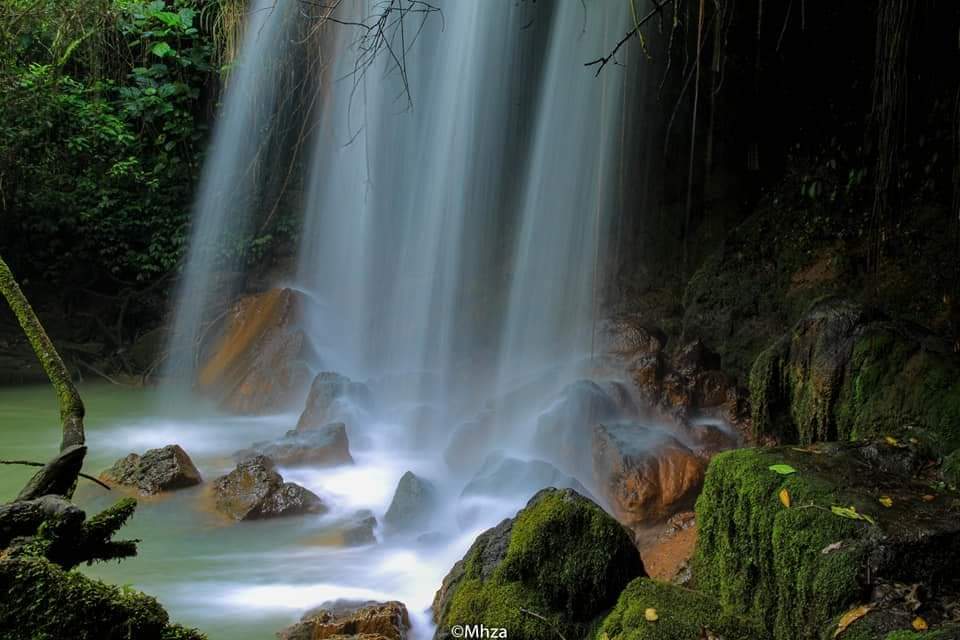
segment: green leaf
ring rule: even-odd
[[[165,42],[157,42],[151,49],[151,53],[161,58],[173,54],[174,52],[173,48]]]
[[[789,475],[796,473],[796,469],[791,466],[787,464],[779,463],[781,464],[775,464],[768,467],[768,469],[784,476]]]
[[[867,514],[858,512],[854,506],[845,507],[835,505],[831,507],[831,512],[835,515],[845,518],[855,520],[865,521],[871,524],[876,524],[875,520]]]

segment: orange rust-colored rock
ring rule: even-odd
[[[200,391],[218,400],[222,408],[238,413],[253,414],[267,412],[285,406],[309,381],[308,372],[302,361],[305,349],[305,336],[298,326],[302,302],[298,293],[290,289],[273,289],[262,293],[246,296],[237,301],[228,314],[220,338],[211,350],[199,372],[197,386]]]
[[[276,635],[282,640],[325,640],[329,638],[354,638],[366,640],[406,640],[411,624],[405,604],[395,601],[380,603],[376,602],[358,603],[333,603],[308,612],[302,617],[301,621],[283,630]]]
[[[691,506],[703,482],[706,462],[669,432],[655,427],[630,422],[595,425],[593,432],[592,446],[594,479],[599,490],[608,501],[619,521],[628,527],[635,530],[649,526],[665,519],[677,512]]]

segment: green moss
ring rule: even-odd
[[[599,640],[686,640],[700,638],[704,628],[728,640],[760,640],[767,637],[765,632],[741,619],[724,613],[716,600],[700,593],[669,584],[642,578],[630,583],[620,596],[614,609],[604,620],[595,637]],[[658,620],[652,621],[646,619],[647,609],[654,609]]]
[[[911,630],[905,630],[895,631],[885,636],[883,640],[955,640],[960,637],[960,627],[952,626],[951,627],[938,630],[919,632]]]
[[[954,488],[960,488],[960,448],[945,457],[942,462],[941,469],[942,476],[945,483]]]
[[[551,489],[540,493],[517,516],[508,532],[499,528],[483,534],[471,548],[463,563],[463,573],[452,583],[448,600],[439,613],[438,627],[445,630],[456,624],[479,624],[506,629],[510,638],[555,639],[559,633],[568,638],[583,637],[598,614],[612,606],[621,590],[629,581],[643,573],[641,560],[626,530],[595,504],[572,491]],[[499,539],[496,535],[509,535],[508,540]]]
[[[947,452],[960,447],[960,364],[954,356],[925,350],[921,344],[889,328],[880,326],[869,329],[855,341],[845,382],[837,408],[838,430],[842,438],[861,438],[872,435],[899,431],[906,425],[922,427],[938,435]]]
[[[838,495],[836,488],[810,474],[798,473],[784,477],[769,470],[770,465],[786,461],[795,466],[800,464],[789,457],[786,450],[765,451],[746,449],[720,454],[713,459],[708,469],[703,490],[696,507],[699,533],[694,562],[694,570],[698,588],[718,599],[725,610],[750,619],[766,621],[774,638],[782,640],[816,637],[818,630],[859,595],[858,574],[862,553],[860,545],[852,543],[835,552],[824,554],[820,551],[834,542],[855,538],[864,524],[834,516],[828,509],[833,504],[848,504],[848,497]],[[787,489],[793,508],[784,508],[778,496],[781,489]]]
[[[763,351],[758,355],[751,368],[749,379],[749,387],[751,402],[751,417],[754,438],[758,440],[764,436],[773,436],[785,441],[797,438],[792,431],[792,422],[784,419],[786,415],[782,402],[785,392],[784,387],[786,383],[785,369],[789,344],[785,339],[781,339]]]
[[[203,640],[204,636],[194,631],[170,625],[167,614],[155,599],[132,589],[115,587],[72,571],[66,571],[43,558],[18,558],[0,561],[0,590],[7,595],[0,601],[0,637],[21,637],[23,630],[30,629],[33,640],[51,640],[63,638],[83,640]]]

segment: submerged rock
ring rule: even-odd
[[[361,603],[348,601],[329,602],[304,614],[299,622],[277,633],[279,640],[324,640],[330,638],[344,639],[349,638],[368,640],[406,640],[410,625],[409,615],[404,604],[398,601]]]
[[[597,505],[572,490],[546,489],[535,495],[517,515],[482,533],[446,576],[434,599],[432,610],[437,627],[435,638],[449,638],[452,625],[467,624],[506,629],[507,638],[554,640],[558,635],[568,638],[585,637],[592,619],[615,603],[617,596],[631,579],[645,575],[642,563],[627,531]]]
[[[330,466],[354,463],[349,448],[345,423],[331,423],[315,429],[303,430],[290,430],[283,437],[273,441],[255,443],[250,448],[236,452],[235,458],[242,459],[255,455],[263,455],[282,466]]]
[[[229,311],[219,340],[206,356],[198,374],[197,387],[203,393],[217,399],[223,409],[239,413],[252,414],[264,413],[286,407],[306,385],[309,379],[304,356],[307,350],[304,334],[299,327],[302,302],[299,293],[289,289],[272,289],[263,293],[248,295],[237,301]]]
[[[698,540],[693,566],[696,587],[717,599],[724,611],[765,624],[767,635],[775,640],[811,640],[834,635],[840,617],[854,607],[865,605],[869,609],[840,637],[885,638],[896,629],[908,629],[915,616],[922,616],[936,638],[935,629],[951,619],[952,603],[960,602],[960,591],[955,578],[960,570],[960,523],[954,509],[960,494],[931,487],[932,466],[926,465],[917,473],[901,473],[904,450],[914,444],[883,440],[866,442],[766,449],[743,449],[719,454],[711,461],[696,509]],[[897,585],[910,587],[896,597]]]
[[[100,479],[110,484],[134,487],[142,494],[151,495],[164,491],[170,491],[200,484],[202,480],[199,472],[186,452],[176,444],[149,450],[142,455],[132,453],[118,460],[108,469],[101,472]]]
[[[400,479],[388,509],[384,517],[385,524],[394,530],[410,529],[418,525],[425,525],[436,505],[436,490],[432,483],[407,470]]]
[[[295,428],[299,431],[321,427],[341,417],[349,404],[368,409],[372,403],[370,390],[365,384],[354,382],[346,377],[334,372],[321,372],[313,379],[304,409]]]
[[[575,472],[589,467],[590,457],[591,430],[594,425],[604,421],[616,419],[621,415],[621,410],[616,401],[595,382],[588,380],[580,380],[565,387],[551,407],[538,418],[534,445],[548,460],[567,472]]]
[[[269,458],[261,455],[255,455],[240,462],[234,470],[214,481],[215,503],[217,509],[235,520],[249,520],[312,513],[324,513],[328,509],[317,495],[297,484],[284,481]]]
[[[594,479],[597,485],[621,522],[634,529],[666,519],[675,512],[691,506],[702,484],[706,463],[671,433],[655,427],[629,422],[620,422],[594,426],[592,447]]]

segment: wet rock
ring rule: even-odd
[[[696,407],[701,408],[709,408],[721,406],[727,402],[730,390],[736,386],[734,380],[723,371],[715,370],[708,370],[696,374],[693,383],[693,391]]]
[[[691,378],[700,372],[708,370],[717,370],[721,368],[720,356],[708,348],[702,340],[696,339],[682,346],[674,355],[672,361],[672,368],[681,375]]]
[[[321,372],[313,379],[304,409],[295,428],[299,431],[317,428],[330,423],[343,416],[351,405],[368,409],[372,403],[370,391],[365,384],[354,382],[346,377],[334,372]]]
[[[767,636],[778,640],[820,638],[823,629],[837,629],[837,619],[852,607],[866,604],[885,611],[891,605],[880,593],[886,585],[916,585],[920,606],[931,627],[931,635],[946,615],[941,602],[958,602],[960,594],[955,577],[960,569],[960,524],[954,510],[957,493],[931,487],[927,466],[918,474],[900,474],[888,461],[900,459],[900,442],[839,443],[730,451],[713,457],[696,510],[698,541],[693,570],[698,588],[719,598],[725,610],[767,624]],[[884,638],[884,633],[871,633],[869,622],[858,622],[850,630],[851,637]],[[783,476],[771,469],[771,465],[789,465],[795,472]],[[877,446],[890,448],[889,454],[878,452]]]
[[[462,491],[456,509],[457,521],[463,529],[472,526],[483,518],[491,518],[491,500],[499,506],[511,503],[521,505],[531,496],[541,490],[549,487],[573,489],[582,495],[589,497],[589,492],[574,478],[560,471],[554,466],[542,460],[523,460],[508,456],[499,451],[487,456],[480,470]]]
[[[269,458],[261,455],[255,455],[240,462],[234,470],[214,481],[215,503],[217,509],[235,520],[250,520],[310,513],[322,513],[328,510],[321,499],[312,492],[297,484],[284,481]]]
[[[170,491],[197,485],[201,483],[201,475],[186,452],[176,444],[149,450],[142,455],[132,453],[118,460],[108,469],[101,472],[100,479],[110,484],[134,487],[143,495],[152,495],[164,491]]]
[[[739,442],[738,434],[726,425],[721,423],[707,422],[702,419],[682,426],[678,432],[685,444],[697,455],[704,458],[708,458],[717,453],[738,446]]]
[[[444,460],[450,469],[461,473],[475,471],[481,466],[483,452],[488,451],[493,430],[493,412],[483,412],[475,419],[465,421],[456,426],[452,433],[448,444],[444,452]]]
[[[397,530],[407,529],[426,524],[436,504],[436,491],[433,484],[408,470],[400,479],[389,507],[384,517],[385,524],[392,529]]]
[[[601,330],[601,337],[606,351],[615,355],[626,357],[631,357],[643,354],[648,355],[657,353],[663,350],[667,342],[667,335],[659,328],[643,326],[630,318],[620,318],[606,321]]]
[[[304,614],[301,621],[277,633],[279,640],[324,640],[329,638],[367,640],[406,640],[411,625],[406,607],[398,601],[357,603],[352,601],[337,601],[330,603],[326,603]]]
[[[274,441],[256,443],[248,449],[238,451],[234,456],[239,460],[255,455],[263,455],[282,466],[333,466],[353,463],[346,431],[346,425],[342,423],[333,423],[314,429],[289,431],[281,438]]]
[[[598,384],[588,380],[580,380],[565,387],[551,407],[538,418],[534,446],[550,461],[565,471],[573,473],[589,467],[590,455],[591,429],[595,424],[618,418],[621,413],[620,407]]]
[[[372,512],[368,510],[362,510],[355,513],[346,524],[342,531],[343,541],[346,546],[359,546],[376,543],[376,537],[374,532],[377,525],[377,521]]]
[[[444,579],[434,599],[432,609],[437,628],[434,638],[449,638],[452,625],[473,624],[506,629],[507,637],[526,638],[585,637],[591,621],[600,613],[613,605],[619,593],[632,578],[645,575],[641,560],[628,532],[597,505],[572,490],[545,489],[534,496],[515,518],[508,519],[479,535],[462,560],[458,561]],[[551,620],[549,624],[522,612],[523,607]]]
[[[572,489],[583,495],[589,494],[585,488],[575,479],[561,472],[554,466],[542,460],[523,460],[505,455],[503,452],[495,452],[486,458],[480,471],[465,487],[461,495],[465,497],[480,495],[494,497],[514,497],[525,493],[531,495],[542,489],[549,487]]]
[[[692,506],[703,480],[705,462],[673,435],[663,429],[631,422],[621,422],[594,426],[593,434],[593,466],[595,482],[620,521],[630,528],[640,528],[664,519],[678,511]]]
[[[628,367],[628,372],[635,386],[641,397],[647,404],[652,406],[657,404],[661,395],[662,387],[662,381],[665,371],[663,358],[660,353],[642,355],[634,359]]]
[[[251,414],[267,413],[287,406],[305,387],[309,379],[307,369],[303,363],[307,348],[304,335],[299,327],[302,304],[300,294],[290,289],[273,289],[262,293],[246,296],[237,301],[226,316],[219,340],[207,353],[198,375],[197,386],[201,392],[218,400],[222,408],[238,413]]]

